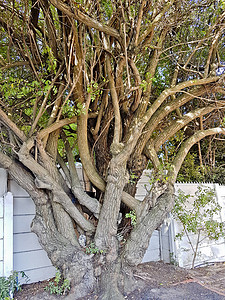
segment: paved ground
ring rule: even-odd
[[[180,299],[187,300],[204,300],[208,299],[213,300],[221,300],[225,299],[225,294],[221,294],[220,292],[216,292],[209,289],[196,282],[187,282],[182,284],[178,284],[175,286],[152,288],[146,289],[139,292],[135,292],[128,296],[127,299],[134,300],[182,300]]]

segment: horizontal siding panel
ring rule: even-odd
[[[9,180],[9,191],[13,193],[12,194],[16,197],[29,197],[29,194],[21,187],[14,181],[13,180]]]
[[[26,252],[18,253],[14,253],[14,270],[21,271],[25,271],[39,268],[43,267],[47,267],[51,266],[51,263],[45,251],[43,250],[40,250],[36,251]]]
[[[33,219],[35,215],[22,215],[24,216],[17,215],[19,216],[14,216],[13,222],[14,220],[13,227],[13,232],[16,233],[23,233],[30,232],[30,226]]]
[[[213,258],[218,259],[225,255],[225,244],[222,244],[218,245],[212,245],[210,248],[212,252]],[[198,250],[202,251],[204,248],[202,247]]]
[[[14,216],[19,215],[35,214],[35,206],[33,200],[30,199],[32,198],[16,198],[15,196],[14,200],[14,204],[13,211]]]
[[[27,282],[28,284],[32,283],[49,279],[55,276],[56,270],[53,266],[49,266],[49,267],[40,268],[32,270],[28,270],[24,273],[28,276],[29,281]],[[25,281],[24,279],[19,277],[19,280],[21,284],[22,284],[26,283],[26,279]]]
[[[201,184],[192,184],[178,183],[176,184],[175,185],[175,190],[178,191],[180,189],[186,194],[194,195],[196,191],[197,191],[199,186],[201,186],[204,188],[212,188],[213,190],[214,186],[213,184],[204,184],[203,182],[202,186]]]
[[[42,249],[38,241],[38,240],[37,236],[33,233],[29,232],[31,233],[14,234],[13,239],[13,251],[14,253],[28,251],[38,250]]]
[[[147,193],[147,191],[144,185],[142,185],[138,186],[138,187],[135,197],[138,196],[142,196],[143,197],[142,200],[144,198]]]
[[[140,201],[143,201],[144,198],[143,195],[135,195],[135,198]]]

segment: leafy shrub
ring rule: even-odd
[[[63,279],[61,274],[59,270],[57,270],[54,280],[49,282],[48,286],[46,287],[45,288],[46,291],[50,292],[50,294],[65,295],[70,289],[70,281],[67,279]]]
[[[21,272],[13,271],[11,275],[8,277],[0,277],[0,300],[4,300],[11,299],[12,296],[15,291],[20,291],[21,289],[21,285],[18,279],[18,277],[20,274],[22,278],[26,278],[26,282],[28,281],[28,277],[22,270]]]

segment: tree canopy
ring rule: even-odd
[[[15,180],[25,188],[34,200],[37,213],[32,226],[53,263],[63,271],[65,276],[73,277],[65,267],[66,253],[81,251],[84,263],[86,257],[79,243],[79,236],[84,235],[89,243],[93,243],[105,253],[106,265],[120,259],[123,265],[133,266],[140,263],[154,229],[158,227],[173,204],[172,188],[184,160],[192,146],[198,147],[198,154],[202,151],[200,141],[207,136],[222,140],[225,132],[224,123],[224,78],[225,56],[224,49],[225,1],[197,0],[141,0],[98,0],[94,1],[84,0],[37,0],[13,1],[1,0],[0,25],[0,121],[1,125],[0,146],[0,165],[8,170]],[[135,198],[136,184],[144,169],[149,166],[155,171],[151,190],[142,203]],[[76,171],[74,161],[81,161],[85,174],[87,191],[94,187],[97,193],[93,199],[82,189]],[[134,210],[137,220],[135,226],[130,225],[130,230],[124,234],[127,224],[126,213]],[[118,237],[120,232],[126,242],[121,243]],[[73,268],[79,263],[74,258]],[[117,221],[121,213],[123,222]],[[87,270],[93,269],[86,263]],[[62,243],[67,250],[62,251]],[[80,283],[84,279],[80,273]]]

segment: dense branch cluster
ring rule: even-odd
[[[136,235],[143,234],[144,228],[158,226],[162,218],[173,205],[168,199],[171,192],[169,185],[174,183],[183,161],[191,147],[207,136],[221,138],[224,133],[224,70],[225,66],[224,47],[225,15],[223,1],[179,1],[137,0],[103,1],[42,0],[10,1],[1,0],[0,27],[1,52],[0,57],[0,120],[1,126],[0,165],[8,169],[15,178],[19,169],[29,184],[25,184],[17,178],[21,185],[28,190],[40,210],[34,226],[40,229],[40,215],[49,214],[51,233],[55,230],[79,248],[78,236],[84,233],[90,238],[94,236],[95,241],[103,250],[111,245],[111,259],[116,256],[114,252],[118,230],[118,215],[121,209],[121,199],[125,204],[125,210],[135,210],[137,217]],[[151,192],[142,203],[134,198],[136,182],[149,164],[158,177]],[[74,163],[75,159],[82,162],[86,177],[96,189],[96,198],[92,198],[82,190]],[[140,258],[131,258],[130,246],[135,247],[135,236],[131,237],[124,249],[124,256],[130,264],[137,264]],[[138,247],[145,249],[151,230]],[[44,193],[42,198],[46,208],[40,205],[40,193]],[[169,171],[166,180],[162,169]],[[74,197],[78,200],[74,205],[72,201]]]

